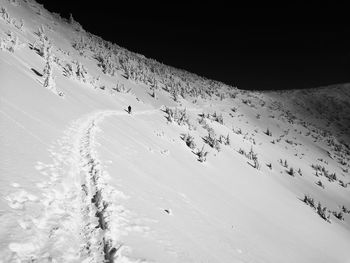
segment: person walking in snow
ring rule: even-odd
[[[131,114],[131,106],[129,104],[128,109],[128,113]]]

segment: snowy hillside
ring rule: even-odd
[[[349,85],[308,90],[248,92],[159,63],[88,33],[72,18],[68,21],[50,13],[32,0],[0,0],[0,262],[241,262],[350,262],[350,190]],[[128,104],[133,107],[130,115],[127,111]]]

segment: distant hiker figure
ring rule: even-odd
[[[129,104],[128,109],[128,113],[131,114],[131,106]]]

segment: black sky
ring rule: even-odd
[[[141,5],[136,1],[92,1],[46,1],[40,0],[48,10],[59,13],[64,17],[68,17],[70,13],[88,31],[126,48],[169,65],[180,68],[245,89],[274,89],[307,88],[339,83],[350,82],[350,30],[349,17],[344,6],[321,5],[316,2],[300,6],[289,4],[282,6],[258,6],[251,2],[246,5],[229,5],[214,1],[209,4],[175,1],[177,2],[164,1],[159,3],[146,1]]]

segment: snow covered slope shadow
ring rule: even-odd
[[[300,91],[266,92],[248,92],[171,67],[127,50],[87,32],[72,17],[69,21],[50,13],[34,1],[0,0],[0,240],[0,262],[310,262],[350,262],[350,169],[348,85]],[[127,109],[130,104],[133,108],[130,115]]]

